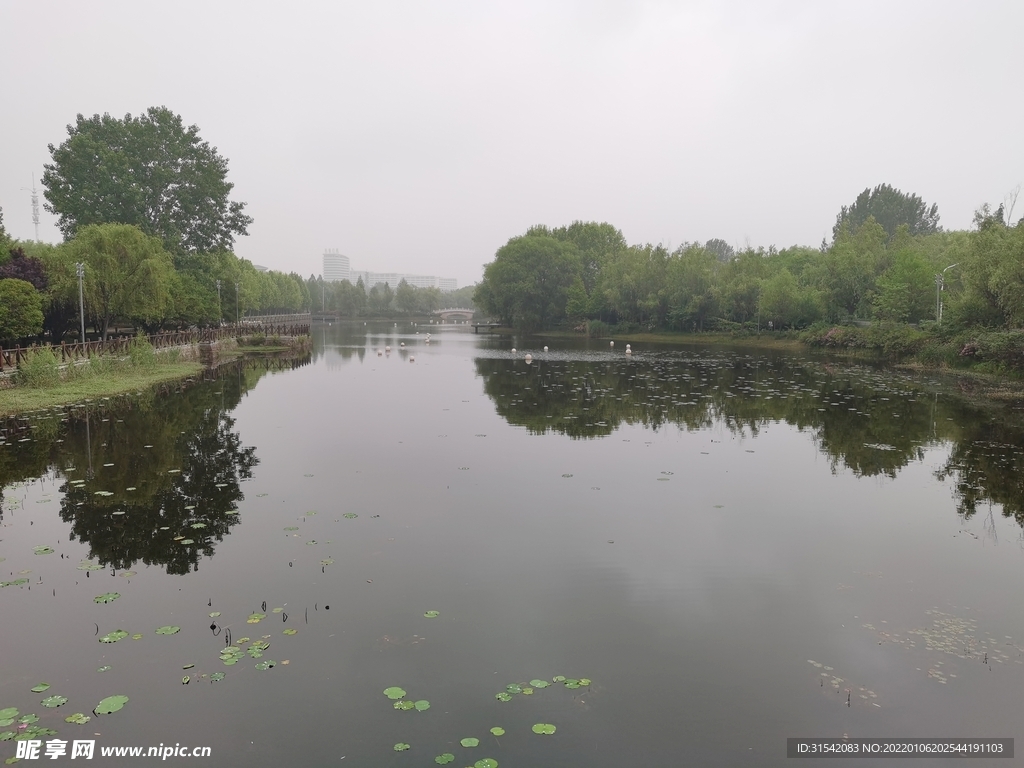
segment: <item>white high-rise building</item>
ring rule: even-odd
[[[324,251],[323,260],[323,278],[325,281],[332,282],[350,279],[351,270],[349,257],[342,254],[336,249],[329,249]]]
[[[345,281],[356,284],[361,277],[366,291],[378,284],[387,283],[391,289],[395,289],[401,281],[405,280],[408,285],[419,288],[435,287],[445,292],[457,290],[458,286],[456,278],[448,278],[429,275],[418,275],[389,272],[356,271],[351,269],[349,257],[343,255],[336,249],[326,249],[323,256],[323,279],[328,282]]]

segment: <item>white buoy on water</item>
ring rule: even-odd
[[[614,347],[615,344],[614,341],[611,341],[610,343],[610,347]]]
[[[405,347],[405,343],[403,342],[401,342],[400,345],[401,348],[403,348]]]
[[[392,351],[391,350],[390,344],[385,347],[385,351],[388,352]]]
[[[531,363],[532,361],[532,355],[528,353],[527,353],[524,358],[527,363]]]
[[[544,346],[543,349],[544,352],[547,352],[548,350],[548,346]]]
[[[410,356],[410,362],[415,362],[415,356]]]
[[[516,354],[516,348],[512,348],[511,351],[511,352],[513,355]]]

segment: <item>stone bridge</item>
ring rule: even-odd
[[[470,320],[474,317],[475,309],[453,308],[446,309],[435,310],[433,314],[439,316],[443,321],[452,320]]]

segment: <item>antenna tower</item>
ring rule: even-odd
[[[32,188],[23,188],[21,190],[30,191],[31,195],[32,219],[34,225],[35,241],[39,242],[39,225],[40,221],[39,210],[39,203],[38,192],[35,186],[34,175],[32,176]]]

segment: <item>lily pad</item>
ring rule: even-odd
[[[547,735],[554,734],[556,730],[556,726],[544,723],[539,723],[532,726],[532,729],[534,733]]]
[[[265,660],[267,661],[258,662],[255,666],[256,669],[261,670],[267,670],[276,666],[276,662],[271,660]]]
[[[295,531],[299,530],[299,526],[289,526],[284,528],[285,531]]]
[[[51,708],[55,708],[67,703],[68,700],[65,696],[55,695],[44,698],[41,703],[44,707]]]
[[[41,683],[29,689],[33,692],[38,693],[44,692],[50,688],[50,684],[46,683]]]
[[[505,692],[500,692],[494,696],[495,698],[501,701],[506,702],[511,701],[512,697],[509,693]]]
[[[470,748],[475,747],[479,745],[479,739],[471,737],[463,738],[460,742],[463,747]]]
[[[535,690],[531,687],[522,687],[521,693],[524,695],[533,695],[534,691]]]
[[[88,722],[92,718],[82,713],[75,713],[65,718],[65,721],[69,723],[82,725]]]
[[[24,578],[20,578],[15,580],[11,581],[0,582],[0,588],[12,586],[19,586],[28,583],[30,579]]]
[[[396,752],[406,751],[411,748],[409,744],[400,742],[395,744],[393,748]]]
[[[342,516],[348,519],[354,519],[358,517],[358,513],[353,513],[349,512],[351,513],[346,513]]]
[[[221,672],[215,672],[210,675],[211,682],[217,682],[222,680],[226,677],[225,673]]]
[[[587,686],[591,685],[591,680],[587,678],[580,678],[578,682],[580,686]]]
[[[414,702],[415,709],[419,711],[424,711],[430,708],[430,703],[426,700],[418,700]]]
[[[449,753],[444,753],[434,758],[435,763],[440,764],[446,764],[454,761],[455,758],[453,754]]]
[[[11,708],[0,709],[0,720],[12,719],[17,717],[19,713],[18,709],[13,707],[9,707]]]
[[[563,676],[559,675],[552,678],[553,682],[558,683],[563,682],[567,679]]]
[[[410,710],[415,708],[415,703],[411,701],[405,700],[400,701],[395,701],[393,706],[395,710],[404,711]]]
[[[166,635],[170,635],[177,634],[180,630],[180,626],[164,626],[155,630],[155,634]]]
[[[120,594],[115,592],[109,592],[102,595],[96,596],[93,601],[98,604],[107,604],[120,597]]]
[[[135,640],[139,640],[143,638],[143,634],[139,633],[137,633],[132,635],[132,639]]]
[[[501,727],[494,727],[489,730],[495,736],[501,736],[505,734],[505,730]]]
[[[389,687],[383,691],[384,695],[393,700],[403,699],[407,695],[405,690],[397,686],[395,687]]]
[[[545,680],[538,679],[534,679],[530,681],[530,685],[534,688],[538,688],[542,689],[547,687],[551,684]]]
[[[33,551],[35,555],[41,555],[50,554],[54,552],[54,548],[47,546],[36,546]]]
[[[293,635],[297,634],[298,630],[293,628],[283,629],[283,634],[288,635]]]
[[[78,570],[87,571],[93,571],[102,570],[103,566],[85,561],[83,561],[77,568]]]
[[[247,618],[247,623],[253,624],[257,623],[263,619],[266,618],[266,614],[260,613],[253,613]]]
[[[112,643],[117,642],[129,636],[129,633],[123,630],[118,629],[99,638],[99,642],[104,643]]]
[[[95,714],[100,715],[109,714],[121,710],[125,704],[129,701],[129,697],[122,695],[115,695],[102,699],[94,710]]]
[[[511,694],[517,694],[522,692],[522,687],[518,684],[512,683],[514,684],[510,684],[506,687],[506,691]]]
[[[30,713],[23,716],[19,718],[18,722],[22,724],[30,724],[38,722],[39,718],[36,714]]]
[[[104,665],[97,669],[97,672],[102,672],[109,671],[112,667],[108,665]]]
[[[222,612],[216,611],[209,613],[210,618],[215,618],[220,616]]]
[[[439,611],[433,610],[429,610],[424,613],[424,617],[429,618],[435,618],[440,615]]]
[[[474,768],[498,768],[498,762],[491,758],[485,758],[478,761],[474,764]]]

